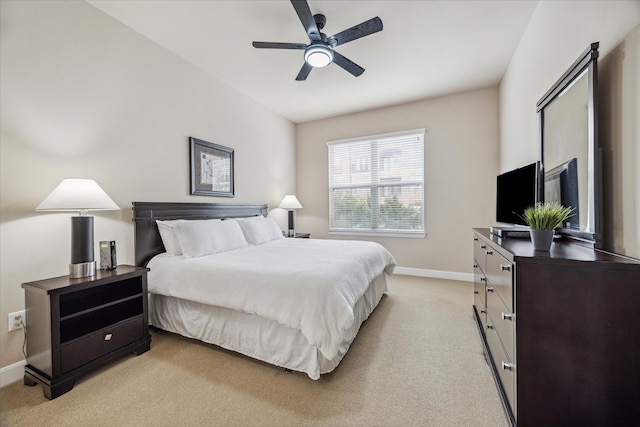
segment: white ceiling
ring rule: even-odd
[[[337,47],[338,52],[365,68],[365,73],[357,78],[335,65],[313,70],[306,81],[296,82],[295,78],[303,63],[303,50],[254,49],[251,41],[309,43],[305,31],[289,1],[167,0],[86,0],[91,4],[153,41],[288,119],[297,123],[437,96],[496,84],[500,81],[538,2],[534,1],[479,1],[370,0],[348,1],[309,0],[311,12],[326,14],[327,22],[323,32],[330,36],[376,16],[381,18],[384,27],[382,31]]]

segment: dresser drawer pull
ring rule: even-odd
[[[503,271],[511,271],[511,267],[510,265],[506,265],[500,264],[500,270]]]
[[[503,361],[501,362],[502,366],[503,371],[504,370],[508,370],[513,371],[514,367],[514,365],[510,363],[506,363]]]
[[[480,311],[482,314],[487,313],[487,310],[485,309],[481,309]]]
[[[493,255],[493,251],[489,250],[488,249],[485,253],[487,254],[485,255]]]
[[[488,292],[494,292],[494,288],[490,287],[487,287],[486,290]]]
[[[509,313],[505,313],[503,312],[502,311],[501,316],[503,320],[508,320],[512,321],[513,319],[513,314]]]
[[[492,329],[493,331],[494,327],[494,326],[490,324],[487,324],[487,328],[490,329]]]
[[[479,294],[479,291],[474,290],[474,294]]]
[[[480,248],[482,249],[486,249],[487,246],[485,245],[481,245]]]
[[[113,335],[111,333],[107,333],[106,335],[105,333],[104,340],[106,341],[110,341],[112,339]]]
[[[478,268],[478,264],[474,264],[473,267],[474,268]]]
[[[478,241],[478,238],[476,237],[475,236],[473,240],[475,241]]]

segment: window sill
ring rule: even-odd
[[[348,231],[329,231],[328,234],[331,235],[340,235],[363,236],[382,237],[405,238],[425,238],[427,233],[423,231],[419,232],[412,232],[390,231],[373,231],[369,230],[365,231],[358,231],[350,230]]]

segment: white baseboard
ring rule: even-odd
[[[27,362],[23,360],[8,366],[0,368],[0,387],[5,387],[5,386],[22,379],[24,375],[24,368]]]
[[[438,278],[443,279],[463,281],[472,282],[474,281],[474,275],[471,273],[465,273],[444,271],[404,267],[397,266],[394,270],[394,274],[414,276],[421,277]]]

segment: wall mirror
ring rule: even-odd
[[[599,43],[593,43],[571,66],[537,103],[540,128],[540,156],[542,175],[539,194],[542,202],[555,202],[575,208],[574,213],[558,230],[560,234],[589,242],[598,247],[602,242],[601,172],[599,151],[597,137],[597,60]]]

